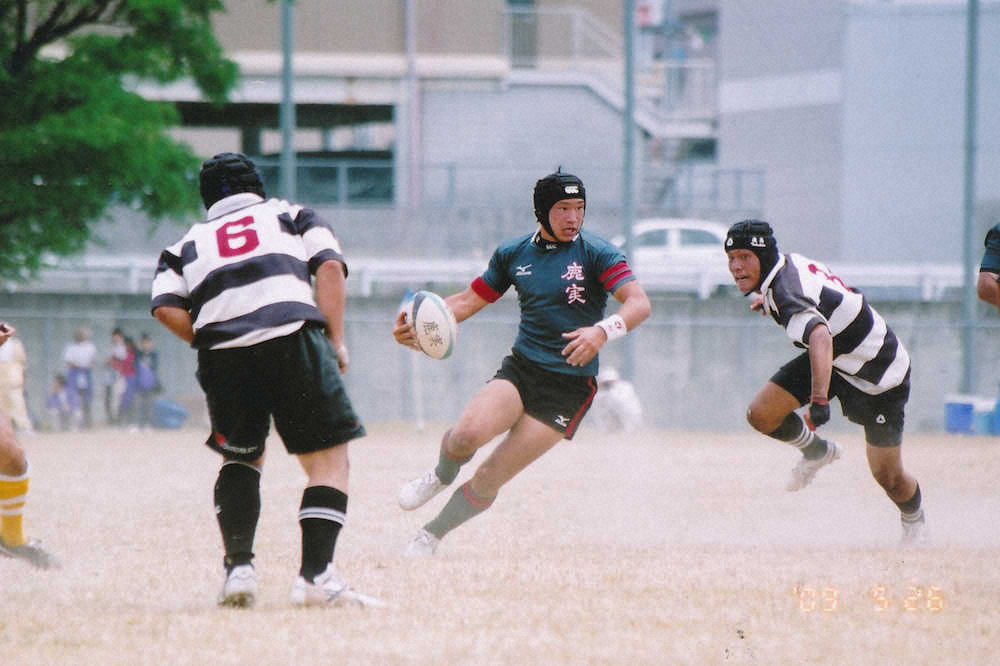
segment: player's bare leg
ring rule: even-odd
[[[785,488],[790,491],[797,491],[809,485],[819,469],[838,459],[840,455],[839,447],[833,442],[823,439],[808,427],[800,415],[795,411],[800,405],[799,401],[789,392],[773,382],[766,382],[752,401],[747,412],[747,420],[756,430],[771,437],[790,444],[800,450],[803,455],[794,468]]]
[[[421,506],[453,482],[463,464],[469,461],[477,450],[495,437],[511,428],[523,414],[523,406],[518,392],[512,383],[504,379],[494,379],[486,384],[467,404],[457,424],[447,432],[442,439],[437,466],[405,484],[399,491],[399,505],[405,510],[412,510]]]
[[[875,446],[868,443],[866,451],[869,466],[873,476],[892,501],[899,507],[903,532],[903,542],[908,543],[917,543],[926,539],[924,514],[921,504],[921,493],[916,479],[905,471],[902,463],[900,446]]]
[[[455,491],[441,512],[421,530],[407,548],[406,557],[426,557],[434,553],[441,538],[449,532],[489,508],[503,485],[563,439],[563,434],[532,417],[525,414],[520,417],[504,438],[477,469],[472,478]]]
[[[348,501],[349,465],[348,444],[344,443],[323,450],[296,456],[309,479],[303,493],[298,517],[302,535],[302,554],[299,574],[293,584],[290,597],[293,604],[301,606],[337,606],[346,605],[375,607],[385,605],[376,599],[360,593],[350,586],[337,570],[333,561],[337,539],[345,521]]]
[[[4,416],[0,414],[0,556],[20,559],[40,569],[58,568],[59,562],[41,546],[40,542],[26,537],[23,528],[23,514],[29,487],[29,465],[24,452],[17,443],[11,422]]]

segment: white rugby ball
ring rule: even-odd
[[[438,359],[448,358],[453,352],[457,338],[457,324],[454,315],[442,298],[433,292],[422,290],[416,292],[407,305],[407,320],[413,324],[416,331],[417,341],[421,351],[431,358]]]

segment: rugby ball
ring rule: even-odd
[[[434,359],[446,359],[453,353],[457,337],[457,324],[454,315],[442,298],[433,292],[422,290],[416,292],[406,307],[407,320],[413,324],[416,331],[418,346],[423,353]]]

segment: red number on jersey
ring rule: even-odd
[[[222,225],[216,232],[217,242],[220,256],[226,258],[236,256],[250,252],[259,246],[259,239],[256,233],[250,226],[255,221],[251,215]]]
[[[811,262],[808,267],[809,271],[814,274],[822,274],[826,279],[838,283],[847,290],[854,291],[844,283],[838,276],[828,273]]]

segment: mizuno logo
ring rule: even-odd
[[[517,265],[516,270],[515,276],[526,276],[532,274],[531,269],[532,264],[525,265]]]
[[[560,426],[564,427],[568,425],[569,420],[566,416],[558,415],[555,419],[555,423]]]

